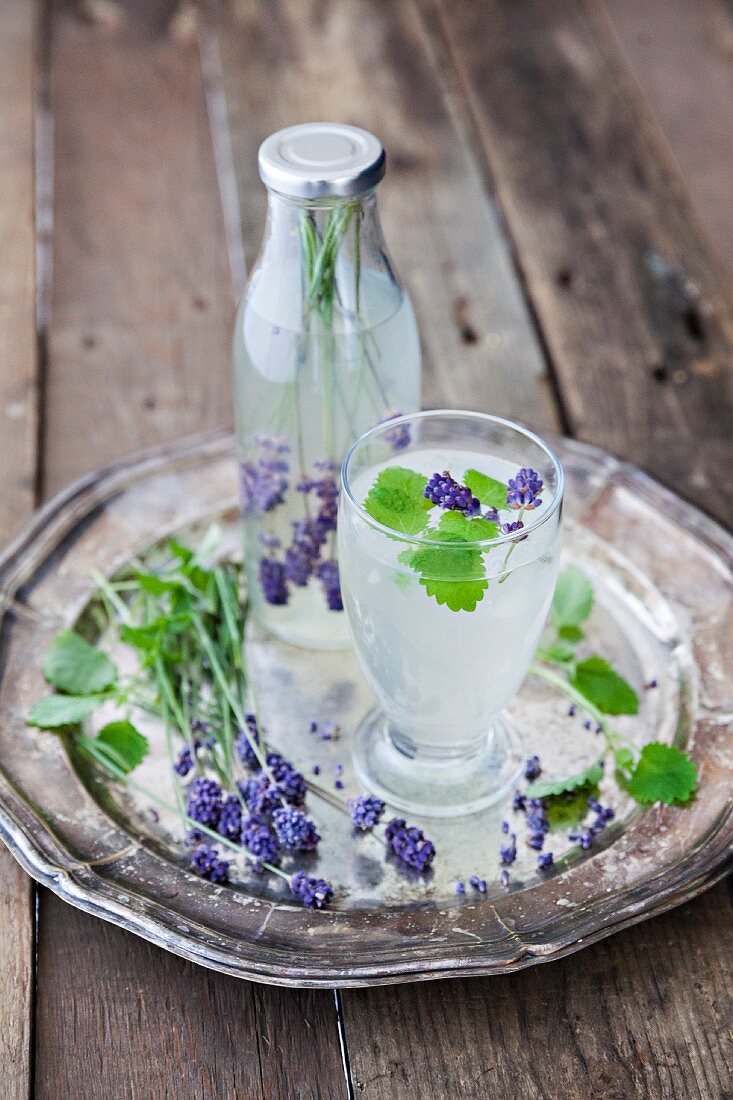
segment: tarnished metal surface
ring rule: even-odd
[[[700,768],[700,794],[690,808],[655,807],[643,812],[616,787],[612,776],[603,781],[603,801],[614,805],[618,816],[591,854],[570,853],[543,879],[536,875],[534,855],[522,845],[507,894],[499,889],[497,853],[504,806],[469,818],[423,824],[438,850],[433,872],[424,878],[408,876],[390,861],[377,837],[354,838],[345,814],[312,791],[308,802],[325,838],[311,864],[339,888],[332,908],[316,914],[291,903],[283,883],[241,872],[232,887],[215,887],[186,873],[175,820],[154,822],[145,802],[76,769],[59,738],[25,727],[26,710],[44,691],[42,656],[54,633],[82,617],[94,592],[91,569],[111,575],[168,533],[194,539],[214,519],[222,524],[224,550],[237,553],[233,443],[226,435],[177,444],[121,463],[82,481],[46,508],[0,562],[0,833],[26,869],[69,901],[191,959],[242,977],[291,985],[361,985],[507,971],[562,955],[689,898],[724,874],[731,857],[733,745],[733,538],[634,469],[578,443],[556,441],[568,477],[566,555],[590,575],[598,597],[588,631],[594,648],[610,658],[636,687],[655,677],[660,687],[643,695],[640,716],[618,720],[618,727],[637,743],[656,738],[688,746]],[[373,703],[350,654],[315,653],[289,647],[252,632],[248,652],[258,686],[258,704],[271,743],[310,772],[313,762],[322,765],[318,782],[333,793],[336,764],[344,764],[345,795],[354,791],[349,762],[349,732]],[[530,752],[538,752],[548,773],[565,775],[597,757],[594,735],[568,716],[566,702],[530,677],[511,707]],[[154,751],[135,776],[164,793],[170,780],[159,731],[150,726]],[[454,881],[476,872],[489,881],[488,894],[456,898]],[[308,732],[311,719],[339,721],[341,739],[324,743]],[[552,839],[556,857],[569,848],[564,828]]]

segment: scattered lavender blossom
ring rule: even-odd
[[[300,805],[304,802],[306,793],[306,784],[303,775],[295,769],[291,763],[277,753],[268,753],[266,761],[276,785],[284,800],[294,805]]]
[[[540,760],[536,754],[527,759],[524,774],[527,781],[532,781],[540,775],[542,770]]]
[[[455,884],[455,893],[461,896],[465,895],[466,891],[465,883],[459,880]]]
[[[179,753],[173,765],[173,771],[181,777],[186,777],[194,766],[194,761],[190,747],[186,746]]]
[[[260,870],[263,861],[274,862],[279,854],[279,846],[276,838],[266,823],[261,819],[252,815],[243,825],[241,833],[241,842],[250,854],[256,857],[255,869]]]
[[[239,788],[245,803],[250,813],[256,815],[268,813],[280,807],[282,803],[281,792],[271,784],[269,777],[265,772],[259,772],[254,777],[239,784]]]
[[[186,812],[188,817],[201,824],[213,829],[217,827],[222,807],[222,792],[221,787],[217,781],[204,777],[198,777],[193,780],[186,793]]]
[[[349,814],[353,825],[364,831],[372,829],[379,823],[384,812],[385,804],[381,799],[366,794],[349,800]]]
[[[220,884],[228,883],[230,861],[220,858],[218,850],[202,845],[193,852],[190,858],[190,869],[199,876],[213,883]]]
[[[239,842],[242,829],[242,807],[239,798],[234,795],[229,795],[223,801],[217,827],[219,834],[230,840]]]
[[[408,827],[404,819],[393,818],[388,824],[385,831],[386,838],[394,853],[407,864],[421,872],[428,870],[435,856],[435,848],[432,842],[426,839],[422,831],[416,827]]]
[[[283,848],[293,851],[312,851],[317,847],[320,837],[314,822],[307,817],[301,810],[294,808],[283,808],[275,811],[272,817],[273,825],[278,839]]]
[[[500,845],[500,863],[505,866],[513,864],[516,859],[517,852],[516,843],[516,835],[512,832],[508,843]]]
[[[537,865],[540,870],[543,870],[552,865],[554,861],[553,857],[553,853],[548,851],[540,854],[537,858]]]
[[[330,884],[326,880],[308,876],[304,871],[298,871],[290,879],[290,892],[301,901],[308,908],[320,909],[333,898],[333,890]]]

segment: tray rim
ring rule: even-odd
[[[671,909],[708,889],[733,869],[733,843],[723,835],[733,819],[731,802],[697,853],[698,870],[692,878],[685,878],[679,867],[686,862],[684,855],[664,872],[674,878],[667,889],[648,890],[650,878],[630,889],[643,890],[644,896],[623,906],[616,919],[607,919],[571,942],[547,943],[543,947],[508,927],[505,941],[516,947],[513,956],[491,959],[477,952],[461,959],[428,957],[424,962],[412,955],[368,965],[350,965],[348,974],[330,964],[290,966],[234,956],[210,944],[203,944],[193,934],[173,929],[157,914],[148,910],[164,907],[145,898],[139,911],[114,899],[110,882],[95,873],[92,865],[75,861],[36,812],[23,802],[21,793],[3,775],[0,784],[0,837],[24,869],[34,878],[74,906],[117,925],[194,962],[241,978],[285,986],[310,987],[353,987],[395,984],[448,977],[506,973],[566,956],[613,933]],[[2,581],[11,578],[26,549],[52,535],[58,515],[68,511],[77,497],[84,502],[79,515],[88,515],[98,501],[109,499],[114,481],[132,470],[139,478],[176,464],[176,460],[190,461],[192,452],[217,454],[231,449],[231,431],[220,428],[136,452],[77,479],[48,502],[0,555],[0,616],[13,606],[21,581],[8,589]],[[681,500],[632,464],[620,462],[601,449],[570,439],[562,439],[562,446],[580,457],[607,464],[609,476],[630,472],[658,502]],[[718,523],[687,502],[682,502],[690,520],[685,529],[705,545],[733,560],[733,537]],[[56,849],[58,862],[45,853],[39,837]],[[38,836],[22,818],[31,812]],[[595,902],[590,902],[582,918],[587,921]],[[69,531],[74,529],[77,517],[69,515]],[[491,949],[491,944],[476,945],[484,952]]]

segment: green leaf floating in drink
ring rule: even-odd
[[[364,502],[364,508],[376,521],[402,535],[417,535],[426,528],[428,521],[428,513],[432,507],[431,502],[424,497],[425,477],[416,472],[405,468],[393,466],[382,470]]]
[[[428,595],[452,611],[474,611],[489,586],[484,574],[484,553],[477,543],[495,538],[499,532],[498,523],[479,514],[468,515],[459,510],[443,511],[436,526],[429,527],[431,516],[436,514],[436,502],[426,496],[426,477],[408,468],[391,466],[381,470],[364,502],[364,508],[371,517],[399,534],[410,536],[422,535],[426,542],[421,546],[404,550],[398,559],[415,572]],[[473,508],[478,512],[480,503],[493,511],[506,506],[507,485],[474,470],[467,470],[464,493],[474,494]]]

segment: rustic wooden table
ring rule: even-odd
[[[633,461],[725,522],[732,521],[733,259],[733,7],[730,0],[243,0],[214,7],[160,0],[4,0],[0,7],[0,438],[0,530],[8,538],[41,502],[71,479],[120,453],[230,420],[229,339],[234,299],[260,236],[264,197],[256,175],[256,146],[267,132],[293,121],[331,118],[363,124],[384,138],[390,166],[381,202],[388,241],[413,295],[424,337],[426,406],[463,405],[511,415],[542,430],[560,428]],[[730,889],[724,884],[681,909],[554,964],[508,977],[334,993],[289,991],[248,984],[199,969],[37,890],[4,850],[0,857],[0,1091],[5,1099],[292,1097],[723,1098],[733,1091],[733,927]]]

